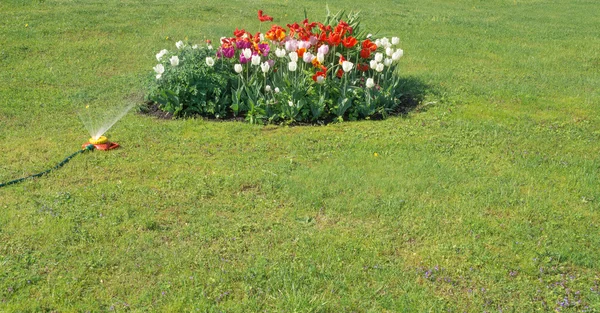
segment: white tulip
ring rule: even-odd
[[[269,71],[270,67],[269,63],[267,62],[263,62],[265,63],[261,63],[261,69],[263,73],[267,73]]]
[[[215,62],[213,58],[211,57],[206,57],[206,64],[211,67],[214,66]]]
[[[195,43],[192,47],[192,49],[198,49],[198,45],[196,44]]]
[[[385,51],[386,51],[386,55],[391,57],[393,55],[394,51],[391,47],[387,47]]]
[[[316,77],[316,82],[319,84],[321,84],[325,82],[325,77],[320,75]]]
[[[291,61],[293,62],[297,62],[298,60],[298,56],[297,52],[290,52],[289,55]]]
[[[388,46],[390,43],[388,38],[386,37],[385,37],[381,39],[381,45],[384,46]]]
[[[277,87],[274,89],[275,93],[279,93],[280,91],[281,90]]]
[[[348,72],[352,69],[354,65],[353,63],[348,61],[344,61],[342,64],[342,68],[344,72]]]
[[[243,68],[241,64],[235,64],[234,67],[235,72],[237,73],[241,73],[243,70]]]
[[[162,74],[157,74],[156,77],[157,80],[161,78]]]
[[[392,37],[391,43],[394,45],[400,44],[399,43],[399,38],[397,37]]]
[[[291,39],[287,41],[286,41],[285,45],[285,49],[288,51],[296,51],[297,49],[297,41],[295,39]]]
[[[293,72],[296,71],[297,67],[297,63],[294,61],[292,61],[288,63],[288,67],[289,71]]]
[[[376,38],[375,43],[377,47],[381,47],[381,39],[377,39]]]
[[[243,52],[243,54],[246,59],[250,59],[252,56],[252,51],[249,48],[243,49],[242,54]]]
[[[376,53],[375,56],[374,60],[378,62],[378,63],[382,62],[383,58],[383,54],[381,53]]]
[[[303,61],[306,63],[311,63],[314,57],[310,52],[305,52],[303,56]]]
[[[179,61],[180,61],[178,57],[179,56],[172,56],[170,59],[170,64],[173,66],[177,66],[179,65]]]
[[[390,58],[385,58],[384,61],[383,65],[384,63],[384,65],[389,67],[392,63],[393,60]]]
[[[265,88],[265,92],[271,92],[272,90],[270,85],[266,85]]]
[[[384,68],[384,64],[380,63],[378,63],[375,70],[378,72],[382,72]]]
[[[212,50],[213,48],[213,46],[212,45],[208,45],[207,48],[208,50]]]
[[[403,51],[402,49],[398,49],[392,56],[392,60],[395,61],[396,61],[402,57],[403,55]]]
[[[370,63],[370,67],[371,69],[375,69],[378,63],[376,60],[371,60]]]
[[[318,63],[323,63],[324,61],[324,54],[320,52],[318,52],[317,55],[317,60],[320,62]]]
[[[259,55],[252,55],[251,62],[252,65],[256,66],[260,65],[260,63],[261,59]]]
[[[177,49],[181,49],[185,46],[184,45],[183,41],[180,41],[176,42],[176,45]]]
[[[164,73],[164,69],[165,70],[163,65],[161,64],[156,65],[154,68],[153,68],[156,73],[159,74],[159,75]]]
[[[157,55],[156,53],[156,60],[160,62],[163,56],[169,52],[165,49],[161,50]]]
[[[366,81],[366,88],[371,88],[375,86],[375,84],[373,78],[368,78]]]
[[[286,53],[286,50],[284,49],[277,48],[275,51],[276,56],[280,58],[285,57]]]

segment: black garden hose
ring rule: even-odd
[[[91,144],[89,144],[82,149],[72,154],[59,163],[55,166],[54,167],[42,172],[36,174],[21,178],[17,179],[4,183],[0,183],[0,188],[3,187],[21,182],[28,179],[40,177],[46,174],[63,166],[75,156],[81,153],[88,151],[94,150],[95,146]]]

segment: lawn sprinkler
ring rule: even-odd
[[[105,136],[101,136],[96,139],[92,137],[87,142],[82,145],[82,149],[85,149],[88,145],[92,145],[98,150],[111,150],[120,147],[118,143],[110,142]]]

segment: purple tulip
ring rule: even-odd
[[[258,47],[264,57],[268,56],[268,54],[270,50],[270,46],[268,44],[264,43],[262,44],[258,44]]]

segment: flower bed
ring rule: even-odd
[[[200,115],[217,118],[242,116],[251,123],[280,122],[307,122],[363,119],[378,116],[385,117],[397,110],[401,103],[398,88],[400,80],[396,72],[398,61],[403,56],[403,50],[398,48],[399,38],[377,38],[361,30],[358,14],[338,15],[328,15],[324,22],[311,22],[307,19],[299,23],[287,24],[285,28],[274,24],[264,33],[258,32],[254,34],[236,28],[232,37],[222,37],[218,47],[214,48],[209,41],[200,46],[178,41],[175,51],[162,50],[155,56],[159,62],[154,68],[156,75],[150,88],[149,100],[158,104],[161,109],[176,116]],[[271,22],[273,18],[258,11],[259,22]]]

